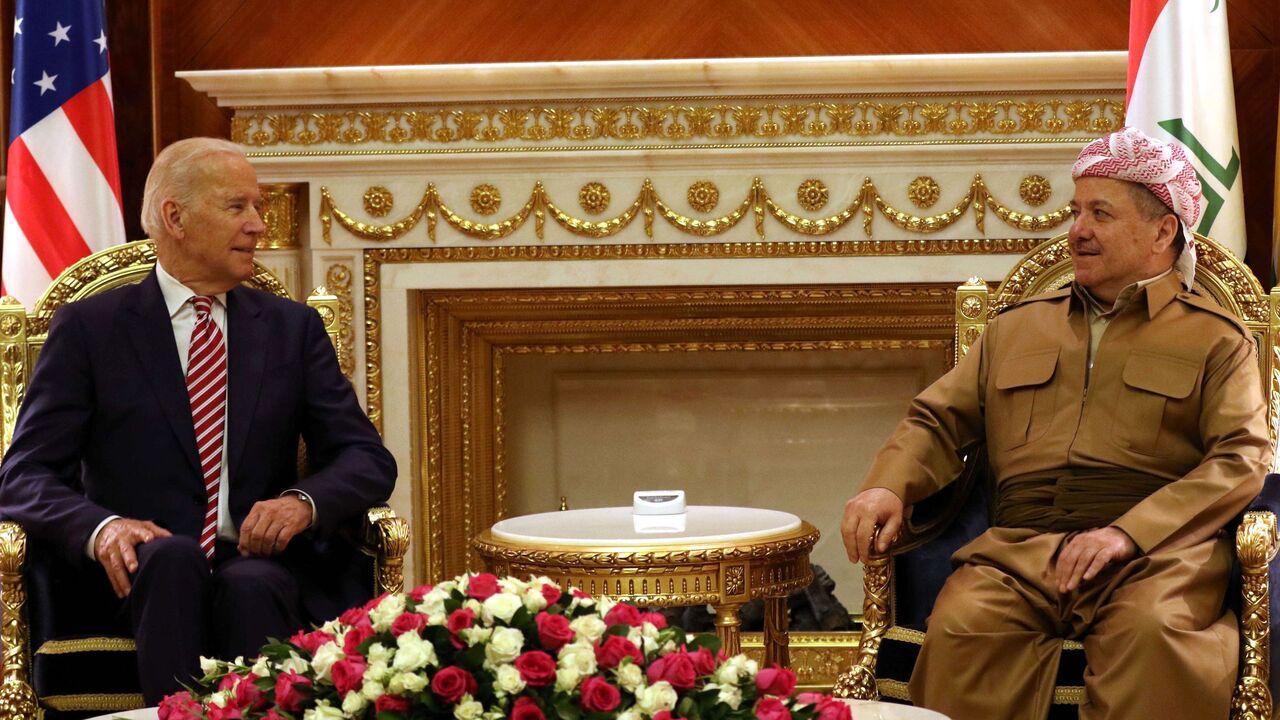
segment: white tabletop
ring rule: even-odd
[[[94,717],[87,720],[156,720],[157,716],[157,709],[153,707],[127,711],[122,711]]]
[[[853,720],[949,720],[946,716],[931,710],[905,705],[881,702],[846,699],[842,701],[851,706]]]
[[[494,539],[527,544],[547,544],[577,546],[642,546],[676,541],[685,544],[750,541],[798,529],[802,523],[797,516],[782,511],[740,507],[706,506],[689,506],[685,514],[664,516],[633,515],[631,507],[618,507],[559,511],[514,517],[500,521],[492,527]]]

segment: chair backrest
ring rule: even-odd
[[[1274,288],[1268,294],[1246,265],[1212,239],[1196,234],[1197,257],[1195,286],[1241,319],[1254,337],[1268,410],[1268,425],[1273,445],[1277,439],[1277,422],[1280,417],[1280,287]],[[1004,278],[993,294],[981,279],[973,278],[958,288],[956,299],[956,360],[963,356],[985,328],[988,321],[1005,308],[1023,299],[1064,287],[1075,279],[1065,233],[1046,241],[1021,258]]]
[[[29,312],[14,297],[0,297],[0,408],[3,426],[0,436],[0,458],[9,446],[26,388],[49,330],[50,322],[56,310],[66,304],[118,287],[139,282],[151,272],[156,262],[154,243],[148,239],[111,247],[84,258],[67,268],[56,278]],[[336,351],[339,341],[338,300],[323,287],[317,287],[307,299],[307,303],[318,311]],[[266,266],[255,260],[253,274],[243,285],[289,298],[287,289]]]

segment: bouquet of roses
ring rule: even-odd
[[[661,615],[576,591],[566,592],[544,577],[527,581],[477,573],[400,594],[386,594],[311,631],[297,633],[286,642],[271,641],[253,661],[201,660],[205,674],[198,688],[166,697],[159,709],[159,720],[337,720],[348,717],[381,720],[457,719],[670,720],[725,720],[757,717],[767,720],[851,720],[847,704],[813,692],[793,697],[797,678],[789,669],[762,668],[742,655],[725,658],[714,635],[691,636],[667,624]]]

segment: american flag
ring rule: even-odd
[[[63,269],[91,253],[125,241],[104,11],[101,0],[18,0],[14,26],[10,128],[2,264],[3,291],[30,309]]]

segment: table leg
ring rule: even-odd
[[[782,667],[789,667],[789,608],[786,596],[765,598],[764,634],[765,656],[766,666],[776,664]]]
[[[715,625],[717,634],[721,642],[721,649],[726,655],[731,656],[739,654],[741,650],[739,631],[740,625],[739,610],[742,603],[731,603],[714,606],[716,617]]]

